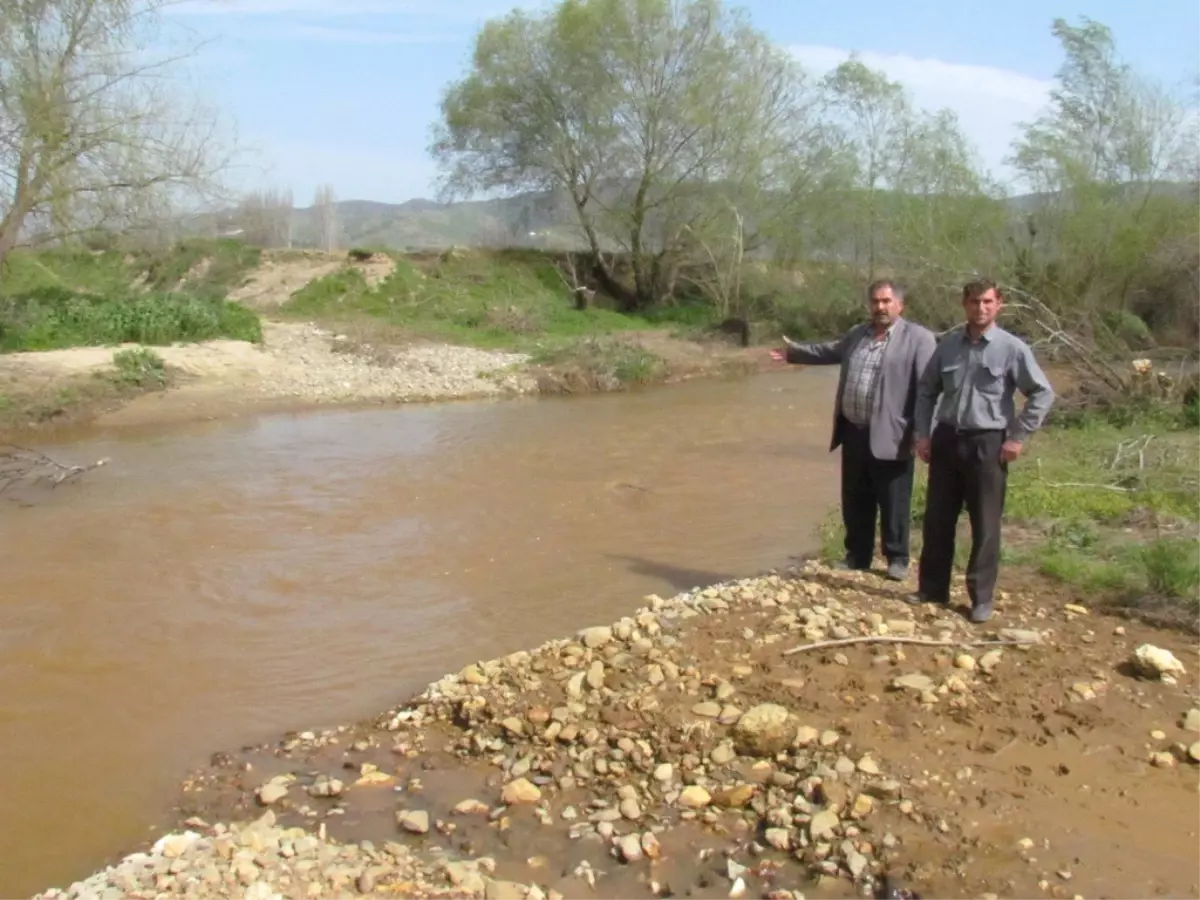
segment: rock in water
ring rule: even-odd
[[[541,797],[541,792],[539,788],[524,778],[519,778],[504,786],[501,799],[508,806],[524,803],[536,803]]]
[[[1182,663],[1169,651],[1150,644],[1142,644],[1135,649],[1131,659],[1131,663],[1139,673],[1147,677],[1164,680],[1183,675],[1186,671]]]
[[[790,712],[785,708],[776,704],[766,703],[753,707],[741,716],[735,727],[735,738],[739,752],[745,755],[760,756],[772,756],[789,748],[796,733],[796,725]]]
[[[701,786],[697,785],[690,785],[681,791],[678,801],[679,805],[685,808],[697,809],[702,808],[708,805],[711,799],[709,792]]]
[[[414,834],[426,834],[429,830],[430,825],[429,814],[425,811],[416,810],[410,811],[397,811],[397,822],[404,831]]]

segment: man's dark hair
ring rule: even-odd
[[[1002,297],[999,285],[993,280],[986,278],[978,278],[967,283],[963,286],[962,293],[962,299],[964,302],[978,297],[989,290],[994,290],[998,298]]]
[[[885,288],[890,290],[894,298],[902,302],[905,300],[905,289],[899,284],[891,279],[879,279],[872,282],[867,289],[867,296],[869,300],[873,296],[875,292]]]

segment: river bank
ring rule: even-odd
[[[162,347],[85,347],[0,355],[0,434],[17,442],[95,423],[98,427],[178,423],[278,411],[297,411],[330,406],[355,406],[622,390],[636,383],[670,384],[698,377],[729,377],[769,368],[764,352],[734,348],[722,342],[701,343],[655,332],[605,336],[584,344],[561,361],[519,353],[427,341],[397,340],[377,331],[342,330],[312,322],[264,321],[262,344],[236,340],[219,340]],[[162,361],[161,377],[130,376],[114,364],[114,353],[146,350]],[[621,371],[621,365],[640,368],[632,373]]]
[[[38,896],[310,897],[335,895],[496,897],[669,896],[849,897],[869,893],[885,874],[926,896],[1179,896],[1196,894],[1198,793],[1195,650],[1186,636],[1096,614],[1041,582],[1008,579],[995,622],[979,630],[951,611],[915,610],[899,599],[905,589],[870,574],[837,572],[811,561],[794,568],[661,598],[652,594],[632,616],[496,660],[467,664],[405,703],[359,723],[293,732],[270,744],[214,754],[210,765],[190,774],[179,793],[176,828],[148,849],[81,883]],[[1185,672],[1139,672],[1129,662],[1145,644],[1163,648],[1184,662]]]

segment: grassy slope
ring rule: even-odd
[[[18,252],[11,255],[0,278],[0,353],[133,343],[151,346],[224,337],[261,341],[261,324],[256,314],[224,297],[259,261],[259,252],[230,241],[190,241],[160,253],[135,253],[68,251]],[[114,352],[112,371],[73,377],[47,384],[14,378],[0,385],[0,429],[8,430],[84,416],[144,391],[164,388],[172,378],[155,352],[144,346]]]
[[[348,267],[309,283],[280,308],[283,316],[331,322],[352,334],[413,336],[482,347],[527,352],[545,371],[571,372],[572,386],[592,389],[655,382],[672,374],[665,360],[633,339],[630,335],[664,329],[698,331],[713,318],[708,310],[695,306],[677,306],[650,316],[629,316],[599,306],[582,312],[571,307],[570,297],[551,259],[539,251],[515,250],[396,256],[395,273],[372,288],[357,269]]]
[[[11,255],[0,283],[0,352],[55,349],[76,346],[100,346],[130,342],[153,345],[227,337],[261,341],[261,328],[257,317],[239,305],[224,301],[226,293],[258,262],[258,252],[232,242],[196,241],[182,244],[164,253],[127,254],[60,251]]]

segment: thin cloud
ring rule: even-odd
[[[905,86],[916,105],[927,110],[949,109],[956,113],[965,134],[974,143],[984,162],[996,174],[1006,178],[1012,175],[1003,162],[1021,131],[1019,123],[1033,121],[1046,106],[1053,83],[1014,71],[985,65],[952,63],[932,58],[922,59],[907,55],[862,51],[857,54],[863,63]],[[794,57],[813,74],[821,75],[850,58],[850,51],[826,46],[798,45],[789,48]]]
[[[313,18],[342,18],[361,15],[399,15],[457,21],[476,20],[506,13],[511,7],[499,8],[493,0],[457,0],[441,6],[434,6],[414,0],[176,0],[167,8],[178,14],[193,16],[303,16]]]
[[[343,28],[312,25],[299,25],[284,32],[284,37],[330,43],[377,45],[453,43],[461,39],[455,36],[439,35],[423,35],[398,32],[380,31],[358,28]]]
[[[302,14],[326,16],[341,16],[388,13],[408,13],[416,11],[420,8],[418,4],[404,0],[183,0],[169,7],[174,12],[187,15],[229,15],[256,16],[290,14]]]

